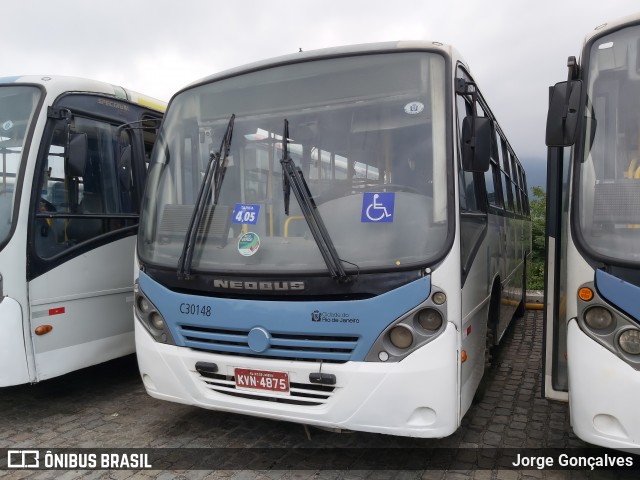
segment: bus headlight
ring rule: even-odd
[[[401,349],[405,349],[411,346],[413,342],[413,336],[410,330],[403,326],[396,326],[389,331],[389,338],[392,344],[396,347]]]
[[[441,327],[443,323],[443,319],[441,314],[439,311],[432,308],[425,308],[416,312],[415,318],[419,325],[424,329],[430,332],[436,331]]]
[[[150,303],[147,298],[141,295],[138,295],[136,301],[136,305],[140,313],[147,315],[150,312],[152,308]]]
[[[135,316],[146,329],[156,342],[171,344],[175,344],[172,336],[167,326],[163,317],[157,309],[141,290],[136,282],[134,286],[134,294]]]
[[[164,321],[162,317],[161,317],[159,313],[154,311],[155,312],[150,313],[149,317],[149,321],[152,326],[158,330],[163,330],[164,328]]]
[[[447,330],[447,308],[446,304],[448,300],[444,292],[438,287],[431,285],[431,294],[421,302],[389,323],[379,335],[371,346],[365,357],[365,362],[386,362],[390,363],[399,362],[439,337]]]
[[[587,309],[584,313],[584,320],[587,325],[591,328],[595,330],[602,330],[610,327],[613,323],[613,315],[606,308],[599,306],[594,306]]]
[[[631,355],[636,355],[640,354],[640,330],[632,329],[628,329],[621,333],[618,339],[618,343],[621,349],[625,352]]]

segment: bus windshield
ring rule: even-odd
[[[352,273],[368,269],[393,269],[426,264],[440,256],[448,236],[448,208],[447,144],[448,116],[445,100],[445,59],[436,53],[405,52],[332,58],[276,66],[198,85],[179,93],[172,101],[154,151],[141,217],[139,245],[140,260],[157,266],[176,268],[207,166],[219,150],[231,116],[236,118],[223,177],[216,195],[209,194],[198,226],[191,267],[195,270],[216,272],[271,273],[327,272],[327,266],[296,196],[290,194],[289,213],[284,212],[290,185],[282,170],[283,144],[302,178],[311,204],[323,223],[344,269]],[[287,142],[283,142],[285,119],[288,124]]]
[[[39,89],[35,87],[6,85],[8,86],[0,86],[0,218],[0,244],[4,243],[10,232],[13,219],[15,196],[18,190],[17,181],[21,163],[23,160],[22,155],[25,148],[25,139],[28,131],[41,94]]]
[[[588,248],[606,262],[612,260],[618,263],[640,264],[640,27],[633,26],[599,38],[592,45],[588,61],[588,90],[586,110],[586,141],[583,162],[578,164],[579,184],[576,193],[579,197],[579,210],[577,220],[581,234]]]

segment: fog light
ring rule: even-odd
[[[439,329],[442,325],[443,321],[442,316],[439,311],[429,308],[420,310],[416,315],[416,318],[420,326],[424,329],[430,331],[435,331]]]
[[[591,328],[596,330],[600,330],[605,329],[611,326],[613,322],[613,316],[605,307],[595,306],[588,309],[584,312],[584,319],[586,324]]]
[[[413,337],[411,332],[408,328],[401,326],[395,326],[389,333],[389,337],[392,344],[398,348],[405,349],[409,347],[413,342]]]
[[[640,354],[640,331],[635,329],[631,330],[626,330],[619,336],[618,341],[620,348],[625,352],[632,355],[636,355]]]
[[[159,313],[155,312],[154,312],[149,315],[149,320],[152,326],[158,330],[163,330],[164,326],[164,322],[162,318]]]

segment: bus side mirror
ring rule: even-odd
[[[568,82],[560,82],[550,89],[551,90],[548,114],[546,128],[546,145],[549,147],[565,147],[575,145],[577,128],[580,109],[582,82],[579,80],[573,80]]]
[[[492,138],[491,131],[491,122],[490,118],[484,117],[476,117],[469,115],[463,119],[462,130],[462,140],[463,144],[462,163],[464,171],[471,172],[484,172],[488,171],[490,163],[491,142]]]
[[[86,165],[88,156],[88,138],[86,133],[74,133],[69,135],[69,140],[66,152],[66,162],[65,171],[66,175],[73,177],[80,177],[84,175]]]

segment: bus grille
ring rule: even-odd
[[[196,378],[203,383],[206,388],[220,394],[228,395],[248,399],[304,406],[317,406],[325,404],[329,401],[333,394],[335,387],[308,383],[290,383],[290,395],[275,394],[269,391],[259,392],[247,392],[236,388],[235,383],[235,377],[214,373],[201,373],[195,372]]]
[[[226,329],[184,325],[179,325],[179,331],[186,346],[195,349],[219,354],[247,356],[261,358],[285,358],[290,360],[309,361],[322,361],[332,363],[343,363],[349,361],[358,341],[358,336],[345,336],[290,333],[271,333],[270,347],[264,351],[258,353],[251,349],[248,342],[249,330]]]

